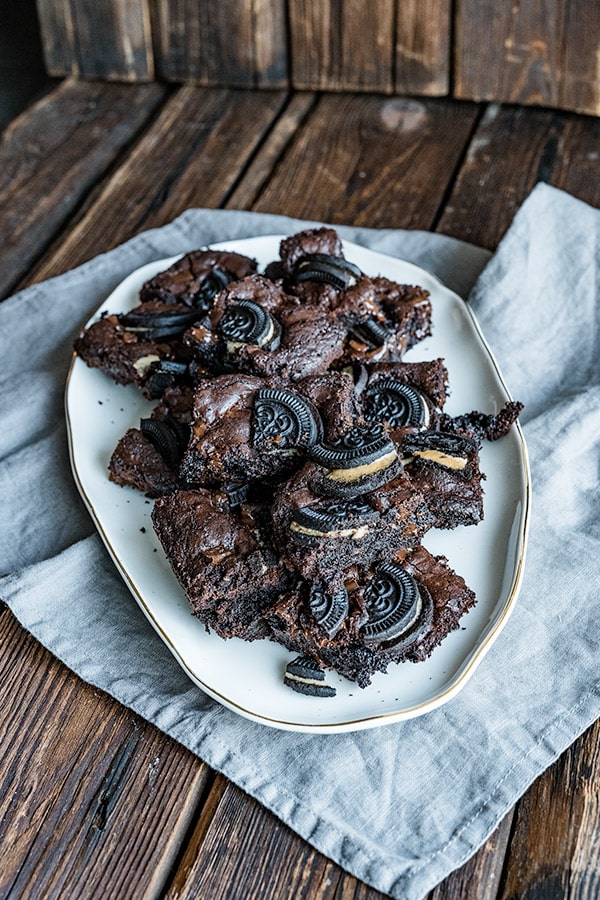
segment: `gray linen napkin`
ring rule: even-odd
[[[474,286],[472,303],[513,395],[527,403],[522,419],[531,458],[534,499],[527,565],[521,594],[510,621],[470,682],[453,701],[421,718],[351,735],[301,735],[273,730],[241,718],[217,704],[190,683],[146,621],[111,564],[75,491],[68,464],[62,398],[72,341],[82,323],[130,270],[148,261],[214,241],[267,233],[288,233],[307,224],[296,220],[227,211],[191,210],[166,227],[145,234],[67,274],[28,289],[0,306],[2,429],[0,435],[0,565],[0,593],[25,627],[73,670],[167,732],[260,801],[318,849],[364,881],[397,898],[419,898],[474,853],[526,788],[600,714],[598,583],[599,542],[596,463],[600,432],[598,317],[597,302],[600,267],[600,213],[557,190],[539,184],[518,213],[512,227]],[[426,233],[340,228],[343,237],[423,265],[465,297],[489,258],[488,253],[445,237]]]

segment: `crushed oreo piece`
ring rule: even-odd
[[[340,290],[345,290],[356,285],[363,274],[359,267],[341,257],[331,256],[327,254],[314,253],[303,256],[294,267],[293,276],[298,282],[315,281],[328,284]]]
[[[336,695],[336,689],[325,683],[325,673],[314,659],[304,656],[296,658],[287,665],[284,677],[284,684],[299,693],[315,697],[332,697]]]
[[[189,426],[169,416],[161,419],[147,418],[140,419],[140,429],[142,433],[152,444],[171,468],[177,468],[180,464],[189,439]]]
[[[350,329],[350,334],[369,347],[374,349],[383,346],[393,335],[393,330],[385,324],[372,317],[367,318],[354,324]]]
[[[349,598],[345,586],[332,594],[327,593],[321,584],[314,583],[311,587],[309,595],[309,605],[315,619],[327,634],[332,639],[341,627],[349,612]]]
[[[461,471],[467,466],[469,454],[477,453],[478,447],[476,440],[453,433],[428,431],[419,433],[406,435],[402,442],[402,452],[405,458],[405,465],[409,464],[411,458],[419,458],[446,468]]]
[[[161,397],[166,389],[176,384],[178,379],[184,376],[188,372],[188,367],[187,363],[171,360],[159,360],[152,363],[149,370],[150,373],[145,383],[145,390],[151,399],[157,399]]]
[[[141,311],[118,315],[118,319],[124,329],[133,333],[138,333],[146,339],[157,340],[175,337],[179,336],[198,320],[199,314],[197,310],[175,310],[156,313]]]

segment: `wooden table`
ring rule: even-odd
[[[0,295],[62,272],[148,228],[164,224],[190,206],[242,208],[354,225],[437,230],[494,250],[525,196],[542,179],[600,207],[600,119],[540,109],[371,95],[258,92],[188,86],[98,84],[68,81],[53,84],[42,99],[8,127],[0,147]],[[2,749],[0,757],[0,897],[300,898],[375,900],[379,895],[319,854],[262,807],[155,728],[75,676],[23,630],[6,607],[0,607],[0,694]],[[432,892],[431,898],[594,898],[600,894],[599,846],[600,729],[597,723],[537,780],[478,853]]]

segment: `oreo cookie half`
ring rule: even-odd
[[[147,340],[160,340],[179,336],[198,320],[201,315],[198,310],[193,309],[184,311],[178,310],[157,312],[135,311],[117,316],[119,322],[125,330],[138,334]]]
[[[316,503],[310,506],[302,507],[294,511],[290,525],[290,530],[296,539],[310,542],[315,540],[351,537],[355,540],[359,540],[371,531],[368,524],[369,519],[378,519],[378,513],[366,501],[355,499],[324,503]]]
[[[210,308],[216,294],[226,287],[233,280],[235,276],[215,265],[207,274],[203,280],[199,289],[193,296],[193,306],[200,311],[207,312]]]
[[[349,600],[347,591],[344,587],[332,594],[328,594],[321,584],[315,583],[311,586],[309,597],[309,605],[315,619],[327,634],[332,639],[341,627],[349,612]]]
[[[367,386],[365,393],[365,418],[369,421],[386,423],[390,428],[411,427],[422,429],[427,428],[429,421],[429,408],[423,396],[412,387],[402,382],[394,376],[386,376]]]
[[[446,432],[426,432],[406,435],[402,442],[402,453],[405,458],[404,462],[407,466],[412,460],[418,458],[457,471],[464,471],[468,463],[468,455],[478,451],[478,446],[476,441],[466,437]]]
[[[315,253],[306,255],[300,259],[294,268],[293,273],[294,279],[299,282],[310,281],[315,281],[328,284],[340,290],[345,290],[356,285],[363,274],[359,267],[343,258],[325,254]]]
[[[189,439],[189,426],[169,416],[162,419],[148,418],[140,420],[140,431],[152,444],[171,468],[177,468],[181,462]]]
[[[336,689],[325,683],[325,674],[316,661],[309,657],[302,656],[296,658],[287,665],[284,677],[284,684],[299,693],[315,697],[332,697],[336,695]]]
[[[376,567],[374,577],[365,590],[363,595],[369,619],[362,627],[361,633],[366,643],[388,643],[400,638],[416,625],[421,616],[424,606],[422,593],[415,579],[399,565],[388,563]]]
[[[281,335],[281,326],[265,309],[252,301],[244,299],[240,299],[234,304],[226,308],[217,326],[219,333],[231,344],[253,344],[265,349],[274,350],[279,346]]]
[[[364,426],[356,426],[335,441],[328,443],[316,443],[307,450],[309,458],[327,470],[327,479],[344,483],[357,481],[363,477],[372,475],[391,465],[398,458],[397,450],[381,423]]]
[[[318,412],[311,402],[299,394],[289,389],[261,388],[254,393],[252,417],[252,444],[255,449],[273,452],[307,448],[319,440],[322,434],[322,423]]]

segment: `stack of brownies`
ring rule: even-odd
[[[305,230],[280,242],[280,257],[258,274],[256,261],[234,252],[196,250],[144,284],[137,308],[119,315],[104,315],[81,334],[74,347],[86,364],[102,369],[118,383],[135,383],[156,405],[151,416],[123,436],[110,459],[110,480],[156,498],[152,518],[156,532],[195,615],[222,638],[275,639],[300,656],[288,665],[285,682],[299,692],[326,697],[336,692],[324,682],[324,669],[331,668],[364,687],[391,662],[424,660],[475,602],[475,596],[458,574],[421,544],[428,529],[475,525],[484,517],[479,452],[482,441],[503,437],[516,419],[522,404],[509,402],[497,416],[474,411],[454,418],[444,412],[449,380],[443,360],[403,363],[404,352],[431,333],[431,304],[427,290],[367,275],[344,257],[341,241],[333,228]]]

